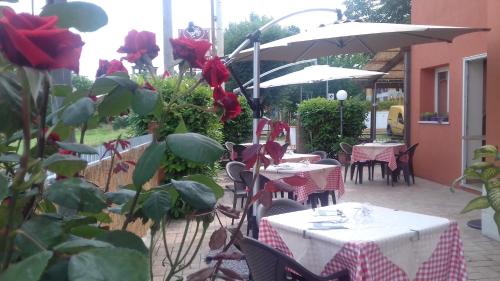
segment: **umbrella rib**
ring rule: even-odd
[[[313,41],[312,44],[311,44],[297,57],[294,59],[297,60],[302,59],[304,55],[305,55],[315,46],[316,42]]]
[[[375,54],[376,52],[365,43],[360,37],[356,36],[354,36],[361,44],[364,48],[368,50],[371,54]]]
[[[408,35],[408,36],[412,36],[427,39],[429,39],[437,41],[442,41],[450,43],[452,43],[452,40],[445,39],[437,37],[430,36],[417,34],[413,34],[404,32],[401,32],[401,34]]]

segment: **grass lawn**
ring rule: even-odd
[[[122,138],[127,138],[127,128],[117,130],[113,130],[112,125],[103,125],[99,127],[88,131],[85,134],[84,143],[90,146],[96,146],[100,145],[105,142],[115,139],[121,134]],[[76,129],[75,135],[76,133],[76,140],[80,140],[80,131]]]

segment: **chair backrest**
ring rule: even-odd
[[[340,143],[340,149],[341,147],[342,151],[349,155],[353,154],[352,153],[353,148],[350,144],[343,142]]]
[[[251,190],[252,190],[253,174],[253,172],[248,170],[245,170],[240,172],[240,176],[245,185]],[[267,182],[271,180],[270,179],[260,174],[259,175],[259,179],[258,183],[259,183],[258,189],[261,190],[262,190]]]
[[[237,161],[231,161],[227,163],[225,168],[226,170],[226,172],[230,179],[236,182],[243,182],[242,177],[241,179],[240,173],[245,170],[245,164]]]
[[[333,165],[341,165],[341,164],[338,160],[329,158],[325,158],[325,159],[320,160],[314,163],[316,164]]]
[[[289,144],[290,143],[284,143],[286,144],[282,145],[282,152],[284,155],[287,151]]]
[[[314,274],[305,268],[293,259],[282,253],[254,239],[245,237],[238,242],[244,254],[254,281],[278,281],[287,280],[286,275],[288,271],[286,269],[288,268],[301,275],[304,280],[313,281],[326,280]],[[347,269],[330,276],[333,279],[339,278],[339,280],[349,280]]]
[[[233,146],[236,144],[232,142],[227,141],[229,142],[225,142],[225,146],[227,150],[231,152],[233,151]]]
[[[324,151],[318,150],[319,151],[314,151],[309,154],[312,154],[320,156],[320,159],[324,159],[328,157],[328,153]]]
[[[239,161],[243,161],[243,152],[246,148],[246,146],[238,144],[234,144],[233,146],[233,150],[236,154],[237,155],[235,160]]]
[[[259,203],[257,210],[257,222],[260,222],[260,219],[264,217],[281,214],[298,211],[305,210],[307,209],[307,207],[293,200],[289,199],[276,199],[272,201],[272,205],[268,208]]]
[[[409,154],[409,161],[412,162],[414,154],[416,149],[419,144],[420,143],[416,143],[411,146],[407,150]]]

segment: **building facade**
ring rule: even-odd
[[[464,168],[474,162],[472,151],[483,144],[499,145],[500,141],[500,20],[498,14],[500,7],[500,0],[412,0],[412,9],[411,20],[413,24],[477,27],[488,27],[490,31],[473,33],[459,36],[451,43],[437,43],[413,46],[411,50],[411,116],[410,133],[411,143],[419,143],[414,162],[416,175],[450,186],[454,179],[460,176]],[[474,188],[473,183],[469,186]]]

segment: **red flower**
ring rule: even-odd
[[[206,62],[206,64],[204,65],[202,73],[204,78],[211,87],[218,87],[229,79],[229,72],[226,67],[217,56],[212,59]]]
[[[55,132],[51,132],[47,137],[47,134],[48,128],[45,128],[44,131],[45,136],[47,144],[48,145],[55,145],[56,143],[57,142],[61,140],[60,136],[56,133]]]
[[[237,97],[234,93],[230,92],[225,92],[220,86],[215,88],[213,94],[214,101],[214,105],[217,109],[221,109],[225,112],[221,118],[223,122],[233,119],[238,116],[241,112],[241,107]]]
[[[16,14],[11,8],[2,8],[3,16],[0,20],[0,49],[7,59],[13,63],[22,66],[26,66],[38,69],[49,70],[63,68],[79,71],[79,60],[83,44],[80,36],[71,32],[67,29],[61,29],[56,27],[58,19],[56,16],[46,17],[33,16],[26,13]]]
[[[99,60],[99,67],[96,73],[96,77],[100,77],[104,75],[110,75],[116,72],[123,72],[128,74],[128,71],[124,66],[121,61],[117,60],[110,60],[112,61],[104,60]]]
[[[159,48],[156,43],[155,34],[151,32],[147,31],[143,31],[139,32],[135,30],[131,30],[128,34],[125,39],[125,44],[119,48],[117,52],[121,53],[125,53],[128,55],[124,57],[128,62],[134,63],[141,59],[145,55],[149,56],[146,61],[151,60],[158,56]]]
[[[165,70],[162,76],[163,79],[167,78],[171,76],[170,72],[167,70]]]
[[[171,44],[173,48],[173,53],[174,59],[182,59],[187,61],[191,66],[191,67],[202,68],[206,61],[205,56],[211,45],[208,41],[204,40],[195,40],[184,38],[177,39],[170,39]]]

